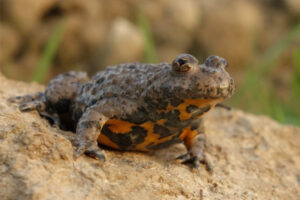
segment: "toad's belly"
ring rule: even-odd
[[[98,138],[98,143],[103,145],[114,149],[127,150],[148,151],[154,149],[158,149],[167,147],[172,144],[177,143],[182,141],[180,135],[180,130],[171,130],[163,125],[164,121],[163,119],[156,122],[147,121],[141,124],[137,124],[117,119],[109,119],[106,123],[102,129],[101,133]]]

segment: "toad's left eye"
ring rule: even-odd
[[[173,71],[178,72],[186,72],[190,70],[193,66],[198,64],[198,60],[194,57],[192,55],[186,54],[181,54],[175,58],[172,63],[172,65]]]

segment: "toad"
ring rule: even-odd
[[[203,64],[199,64],[197,59],[189,54],[180,54],[171,63],[149,64],[133,63],[121,64],[107,67],[104,71],[100,71],[89,80],[86,73],[73,71],[59,75],[51,81],[43,92],[10,98],[10,101],[20,103],[19,110],[24,111],[37,110],[40,114],[59,126],[63,129],[76,131],[75,158],[84,154],[97,159],[106,160],[100,145],[123,151],[150,151],[167,147],[176,143],[183,143],[187,149],[187,153],[178,157],[178,161],[184,163],[192,163],[194,168],[198,168],[200,163],[206,164],[209,171],[210,167],[204,154],[206,139],[202,119],[203,115],[216,106],[223,100],[232,96],[235,88],[233,80],[226,70],[227,64],[226,60],[217,56],[209,56]]]

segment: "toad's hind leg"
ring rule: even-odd
[[[8,101],[20,104],[19,109],[23,112],[37,110],[40,115],[52,120],[54,124],[61,124],[62,116],[70,115],[68,118],[68,122],[71,117],[70,112],[70,107],[74,100],[78,89],[80,85],[88,80],[88,75],[84,72],[79,72],[71,71],[57,76],[53,79],[50,82],[47,86],[45,92],[39,92],[23,96],[19,96],[13,97],[8,99]]]
[[[45,92],[45,96],[48,103],[57,113],[69,113],[70,106],[74,101],[79,88],[82,84],[88,81],[88,77],[86,73],[84,72],[79,72],[71,71],[66,73],[60,74],[50,81],[46,88]]]
[[[21,96],[12,97],[8,99],[9,102],[18,103],[20,104],[19,109],[23,112],[35,110],[41,112],[45,111],[46,107],[46,101],[45,96],[43,92],[37,92],[37,93]]]
[[[72,115],[73,109],[72,111],[72,106],[78,93],[79,88],[86,82],[88,81],[88,77],[86,73],[82,72],[71,71],[66,73],[60,74],[50,81],[46,88],[45,93],[45,97],[47,104],[47,113],[39,113],[44,116],[53,120],[55,124],[58,124],[61,129],[74,131],[77,123],[73,120]]]

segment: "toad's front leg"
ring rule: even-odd
[[[132,112],[136,110],[137,104],[132,102],[127,99],[117,98],[112,98],[97,102],[95,105],[90,107],[83,113],[78,122],[76,130],[76,140],[75,147],[76,145],[75,155],[75,159],[85,153],[87,156],[101,160],[106,160],[103,152],[98,145],[98,142],[101,143],[100,137],[99,136],[103,127],[108,120],[114,117],[121,117]]]
[[[101,129],[104,125],[107,120],[107,116],[106,118],[102,113],[95,109],[95,107],[91,107],[85,112],[83,114],[78,123],[76,131],[77,136],[76,137],[76,144],[75,159],[84,153],[87,155],[87,156],[104,161],[105,157],[103,153],[99,147],[98,146],[97,139],[101,131]]]
[[[178,157],[177,160],[181,163],[192,163],[193,167],[197,169],[199,167],[199,163],[201,163],[205,165],[206,166],[206,170],[210,172],[212,171],[212,167],[205,154],[206,142],[206,136],[205,134],[202,119],[195,121],[189,126],[182,130],[181,139],[183,140],[186,147],[188,151],[189,152],[185,154]]]

